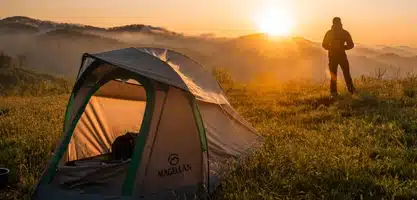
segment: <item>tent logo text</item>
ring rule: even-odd
[[[157,172],[160,177],[170,176],[192,170],[192,168],[190,164],[178,164],[180,160],[178,154],[170,154],[168,157],[168,162],[172,167],[160,170]]]

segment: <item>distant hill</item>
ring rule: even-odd
[[[25,24],[14,22],[0,21],[0,33],[6,34],[25,33],[30,33],[30,34],[39,32],[38,28],[35,27],[27,24]]]
[[[268,50],[280,48],[281,47],[277,44],[287,40],[289,39],[285,37],[270,37],[266,34],[259,33],[257,34],[253,34],[241,36],[231,40],[225,43],[225,47],[234,48],[247,49]]]
[[[240,50],[248,50],[260,52],[265,53],[278,53],[282,55],[287,55],[297,53],[298,54],[307,50],[309,54],[313,51],[321,51],[317,47],[313,42],[301,37],[272,37],[265,34],[250,34],[252,35],[247,35],[236,38],[226,42],[223,48],[230,49],[236,48]]]
[[[129,32],[134,33],[141,32],[139,33],[158,34],[162,34],[178,36],[182,34],[175,33],[177,32],[170,31],[164,28],[141,24],[132,24],[134,25],[129,25],[121,26],[110,28],[107,29],[108,32]]]
[[[121,42],[115,39],[110,38],[101,36],[100,35],[92,34],[82,30],[78,29],[62,28],[64,29],[57,29],[49,31],[39,36],[44,39],[61,39],[80,40],[84,40],[84,42],[93,43],[97,42],[104,43],[116,44],[120,44]]]
[[[267,74],[278,80],[306,79],[327,80],[328,61],[326,51],[321,47],[321,43],[311,41],[302,37],[271,37],[265,34],[258,33],[232,38],[218,38],[212,35],[191,36],[171,31],[166,28],[142,24],[135,24],[106,28],[76,24],[54,22],[19,16],[0,19],[0,50],[14,57],[24,56],[27,60],[25,67],[37,72],[74,77],[78,70],[82,54],[87,52],[94,53],[135,46],[167,48],[174,49],[187,55],[209,68],[227,68],[234,78],[245,81],[260,75]],[[353,77],[358,77],[362,75],[371,75],[380,69],[391,69],[393,76],[397,76],[399,70],[405,75],[417,68],[417,48],[402,46],[370,46],[357,44],[355,48],[348,52]]]
[[[0,95],[46,95],[65,94],[70,92],[72,85],[66,80],[62,78],[58,78],[50,75],[36,73],[30,70],[17,67],[14,67],[17,65],[11,65],[13,58],[12,58],[2,53],[0,55]]]
[[[382,53],[375,49],[370,47],[359,45],[355,45],[355,48],[351,50],[352,53],[357,55],[360,56],[374,57],[379,55]]]
[[[408,57],[415,56],[417,55],[415,51],[414,53],[413,50],[411,47],[397,47],[385,46],[379,50],[383,52],[383,53],[390,54],[396,54],[402,56]]]
[[[235,38],[225,42],[219,46],[219,49],[211,55],[215,66],[226,66],[234,77],[243,80],[248,80],[252,78],[266,73],[272,78],[284,81],[289,80],[297,76],[302,79],[318,79],[322,78],[318,74],[324,72],[324,65],[320,63],[325,53],[313,42],[300,37],[271,37],[265,34],[252,34]]]
[[[34,27],[40,30],[45,30],[58,29],[71,28],[76,29],[97,30],[104,30],[104,28],[102,28],[86,25],[77,24],[65,23],[60,23],[51,21],[43,20],[36,19],[23,16],[15,16],[11,17],[8,17],[1,20],[0,22],[7,23],[16,23]]]
[[[66,29],[90,31],[108,32],[112,33],[117,32],[137,32],[151,34],[153,34],[182,35],[164,28],[141,24],[136,24],[114,27],[108,28],[104,28],[87,25],[66,23],[62,23],[44,20],[41,20],[23,16],[14,16],[12,17],[8,17],[0,20],[0,31],[5,28],[14,28],[14,31],[25,31],[29,29],[37,30],[37,32],[45,32],[58,29]]]
[[[417,56],[403,56],[393,53],[382,53],[382,54],[374,58],[377,60],[390,66],[395,67],[407,73],[410,72],[415,73],[415,69],[417,68]]]
[[[382,59],[398,59],[403,57],[395,53],[383,53],[378,56],[377,57],[377,58]]]
[[[231,69],[232,74],[239,74],[238,78],[250,78],[259,74],[266,73],[278,80],[300,79],[327,80],[326,74],[328,62],[327,54],[322,48],[320,43],[313,42],[301,37],[273,37],[263,34],[251,34],[232,39],[222,44],[220,50],[210,57],[215,59],[215,65],[224,66],[233,66]],[[354,49],[348,52],[349,58],[351,65],[351,73],[355,78],[362,75],[373,76],[378,70],[387,71],[385,78],[401,78],[399,76],[403,76],[417,68],[417,57],[408,57],[391,52],[399,47],[385,48],[382,50],[379,48],[359,45]],[[397,51],[404,54],[406,51]]]
[[[399,47],[395,47],[403,50],[404,50],[408,52],[410,52],[416,55],[417,57],[417,48],[413,47],[405,46],[397,46]]]

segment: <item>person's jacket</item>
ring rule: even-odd
[[[329,56],[344,55],[346,55],[344,51],[354,48],[354,44],[351,36],[349,32],[345,30],[342,27],[334,26],[333,25],[332,29],[327,32],[324,38],[322,45],[323,48],[329,51]]]

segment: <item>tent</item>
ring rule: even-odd
[[[205,198],[219,186],[221,177],[234,169],[225,163],[231,162],[238,163],[262,146],[264,140],[230,105],[218,83],[200,64],[181,54],[167,49],[145,48],[127,48],[96,54],[84,54],[79,72],[68,104],[64,122],[64,134],[53,156],[35,189],[32,199],[136,199]],[[114,141],[127,133],[134,133],[132,153],[128,159],[112,159],[112,149]]]

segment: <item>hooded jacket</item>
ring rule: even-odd
[[[354,48],[354,44],[351,36],[349,32],[343,29],[342,25],[333,25],[331,29],[326,34],[323,41],[322,46],[325,49],[329,51],[329,56],[346,55],[345,51]]]

